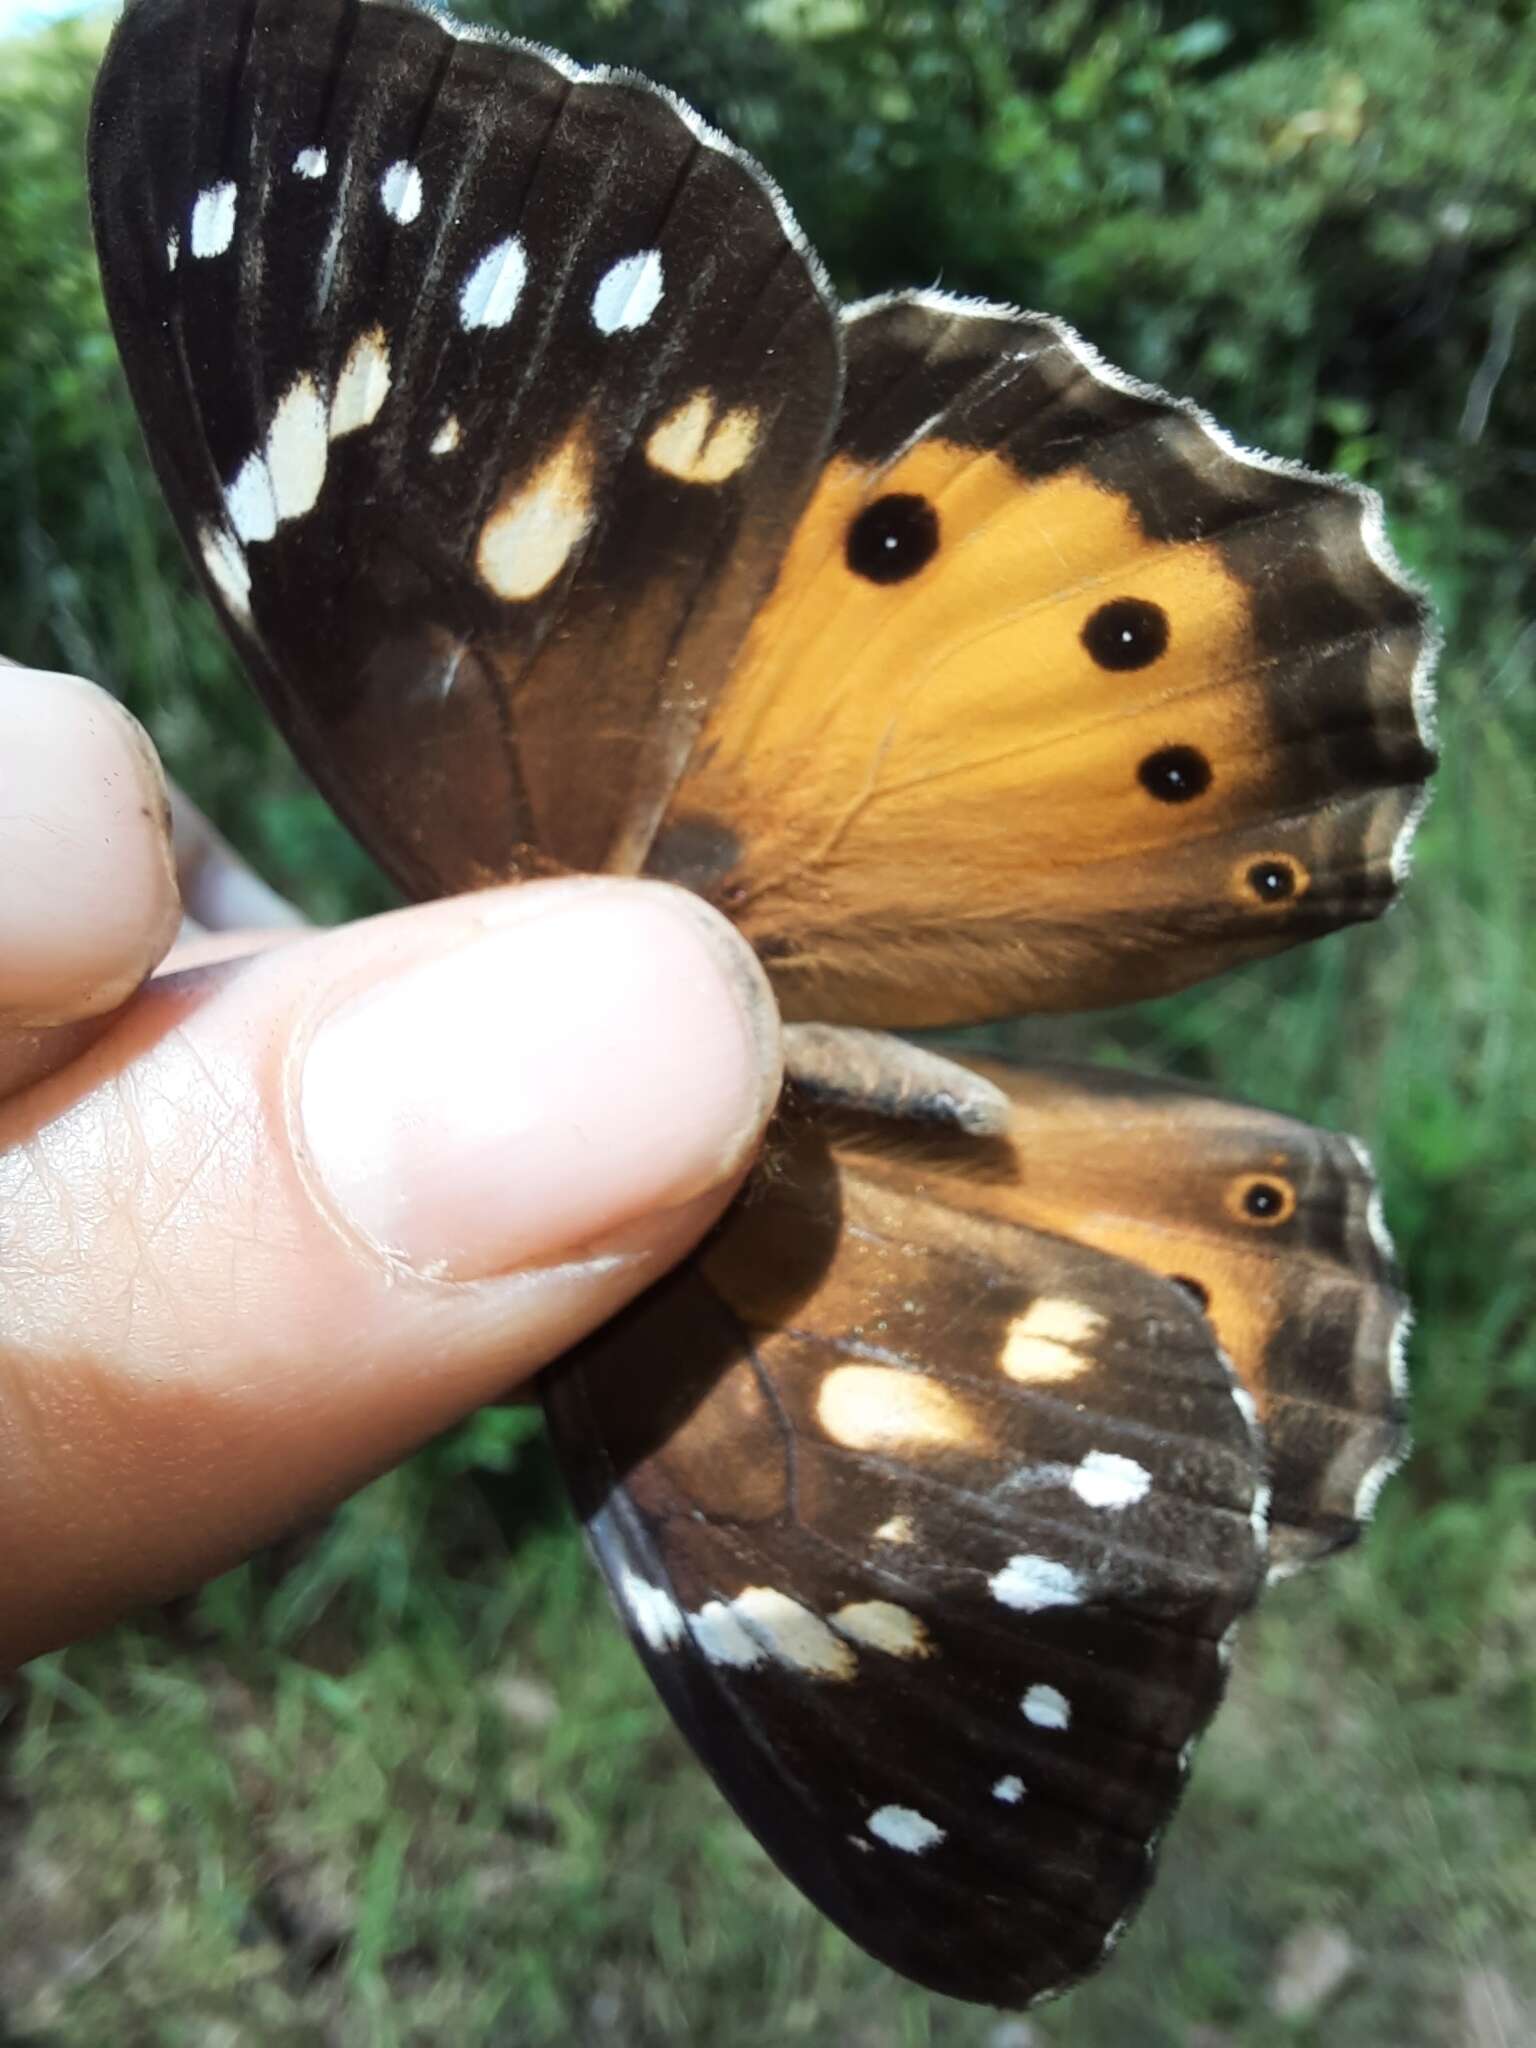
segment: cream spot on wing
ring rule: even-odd
[[[848,1680],[854,1675],[857,1662],[854,1651],[819,1617],[787,1595],[771,1588],[749,1587],[730,1603],[748,1633],[757,1638],[777,1661],[817,1676]]]
[[[1084,1584],[1079,1574],[1061,1562],[1036,1555],[1015,1555],[989,1582],[989,1590],[999,1603],[1022,1612],[1039,1612],[1052,1608],[1081,1604]]]
[[[879,1366],[847,1365],[832,1369],[823,1380],[817,1396],[817,1417],[829,1437],[846,1448],[879,1452],[908,1450],[916,1447],[973,1445],[980,1435],[976,1419],[949,1389],[914,1372]]]
[[[423,183],[418,167],[400,159],[388,167],[380,182],[380,198],[387,213],[399,224],[409,226],[420,216],[423,200]]]
[[[873,1533],[873,1541],[896,1544],[909,1544],[914,1541],[915,1533],[911,1518],[906,1515],[897,1515],[887,1519]]]
[[[373,423],[389,394],[392,375],[390,345],[381,325],[363,332],[352,346],[341,371],[331,405],[330,438],[334,441]]]
[[[621,1574],[621,1592],[624,1605],[642,1637],[654,1651],[673,1648],[681,1641],[685,1626],[684,1617],[676,1603],[666,1591],[625,1570]]]
[[[760,436],[761,416],[753,407],[737,407],[717,417],[710,393],[701,389],[677,407],[653,430],[646,443],[646,457],[652,467],[685,483],[717,486],[739,473],[754,453]]]
[[[830,1617],[833,1626],[841,1633],[868,1647],[899,1657],[921,1657],[932,1654],[934,1647],[920,1619],[898,1604],[881,1601],[847,1604]]]
[[[592,525],[591,460],[585,436],[579,428],[489,515],[482,529],[475,560],[479,574],[492,592],[506,600],[528,600],[542,593],[559,575]]]
[[[1071,1707],[1064,1694],[1056,1688],[1046,1684],[1035,1684],[1028,1689],[1021,1702],[1022,1711],[1031,1724],[1046,1730],[1063,1731],[1070,1727]]]
[[[324,179],[328,170],[328,152],[323,148],[311,147],[303,150],[296,156],[292,170],[299,176],[310,181]]]
[[[270,476],[279,521],[300,517],[312,510],[324,484],[329,456],[329,410],[324,396],[312,377],[303,374],[294,382],[278,406],[268,438],[266,463]]]
[[[1255,1491],[1249,1519],[1256,1540],[1263,1550],[1268,1547],[1272,1488],[1267,1484],[1260,1484]]]
[[[1010,1774],[999,1778],[992,1787],[993,1796],[1003,1804],[1017,1804],[1022,1800],[1025,1788],[1020,1777]]]
[[[505,327],[511,319],[519,302],[528,274],[528,263],[525,249],[520,237],[514,236],[497,244],[483,256],[463,286],[460,296],[460,321],[465,330]]]
[[[443,455],[456,451],[461,443],[461,431],[460,424],[456,416],[450,416],[439,429],[430,446],[430,452],[435,455]]]
[[[258,454],[247,459],[233,482],[226,490],[225,498],[231,524],[238,539],[245,544],[268,541],[275,535],[278,519],[273,479],[264,458]]]
[[[593,322],[601,333],[608,335],[640,328],[652,318],[663,296],[664,272],[660,251],[653,248],[626,257],[612,265],[601,280],[594,294],[591,310]]]
[[[945,1840],[945,1830],[913,1809],[888,1804],[872,1813],[866,1824],[870,1832],[887,1845],[912,1854],[923,1854]]]
[[[1023,1383],[1048,1383],[1074,1378],[1094,1363],[1088,1348],[1106,1327],[1106,1318],[1086,1305],[1064,1298],[1042,1297],[1011,1322],[998,1363],[1006,1376]]]
[[[230,609],[246,620],[250,617],[251,578],[245,553],[231,533],[225,528],[204,527],[199,534],[200,553],[211,578]]]
[[[209,259],[226,253],[233,241],[237,214],[237,187],[231,180],[200,192],[194,206],[191,225],[191,245],[193,257]]]
[[[729,1604],[712,1600],[688,1618],[689,1629],[698,1647],[711,1662],[741,1669],[752,1668],[766,1661],[766,1648],[747,1632]]]
[[[1247,1389],[1241,1386],[1234,1386],[1231,1397],[1240,1414],[1251,1431],[1257,1431],[1259,1425],[1257,1404]]]
[[[1070,1481],[1071,1490],[1088,1506],[1109,1511],[1123,1510],[1140,1502],[1151,1489],[1151,1475],[1136,1461],[1116,1454],[1095,1450],[1086,1455],[1074,1472]]]

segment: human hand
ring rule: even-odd
[[[184,925],[165,785],[146,735],[105,693],[75,679],[0,666],[0,1671],[207,1578],[354,1488],[459,1417],[524,1381],[680,1259],[723,1211],[750,1161],[780,1085],[777,1013],[754,955],[698,900],[662,884],[587,878],[497,889],[315,934],[186,815],[177,836],[188,906],[211,926],[237,919],[266,929],[200,933]]]

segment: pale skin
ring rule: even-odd
[[[332,1503],[480,1404],[505,1396],[683,1257],[724,1210],[754,1155],[781,1081],[777,1016],[756,961],[731,928],[692,898],[659,884],[589,878],[486,891],[332,931],[312,932],[179,800],[173,833],[165,781],[146,735],[105,693],[78,679],[0,666],[0,1667],[1,1672],[201,1582]]]

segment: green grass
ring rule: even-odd
[[[1142,7],[1041,6],[1026,68],[1048,114],[1040,138],[988,67],[1009,12],[980,1],[919,29],[888,5],[867,43],[819,39],[809,85],[794,48],[710,22],[726,115],[795,174],[797,103],[851,138],[794,193],[848,271],[857,220],[891,219],[940,141],[913,123],[948,120],[945,167],[924,186],[925,232],[958,234],[973,162],[1016,167],[988,184],[976,251],[946,244],[947,280],[984,283],[1015,262],[1033,296],[1082,317],[1111,305],[1132,360],[1236,403],[1254,437],[1344,462],[1388,489],[1400,542],[1433,585],[1446,622],[1443,771],[1407,904],[1383,925],[1097,1026],[1105,1050],[1360,1132],[1374,1148],[1421,1317],[1412,1358],[1417,1448],[1361,1553],[1277,1591],[1245,1638],[1232,1699],[1203,1751],[1152,1902],[1102,1977],[1029,2021],[1034,2042],[1141,2048],[1490,2048],[1536,2038],[1536,1247],[1536,826],[1528,504],[1529,325],[1485,436],[1458,439],[1463,400],[1505,296],[1528,285],[1533,165],[1466,109],[1436,126],[1435,37],[1470,39],[1446,91],[1498,95],[1497,9],[1403,0],[1390,48],[1380,7],[1341,0],[1312,50],[1255,7],[1213,76]],[[336,1518],[170,1612],[33,1667],[0,1730],[0,2039],[69,2048],[539,2044],[1019,2044],[996,2019],[907,1990],[829,1931],[774,1874],[685,1755],[612,1622],[561,1508],[535,1428],[524,1413],[485,1419],[365,1493]],[[152,498],[103,327],[81,215],[77,151],[85,61],[65,44],[0,87],[0,575],[6,651],[119,681],[184,779],[270,874],[324,916],[382,901],[377,882],[288,761],[230,667]],[[1125,262],[1127,197],[1188,131],[1215,221],[1245,204],[1252,138],[1369,67],[1377,136],[1359,156],[1290,159],[1271,199],[1313,209],[1295,235],[1275,221],[1273,305],[1233,307],[1225,359],[1159,308],[1190,303],[1202,257],[1188,220]],[[1357,1963],[1327,2009],[1300,2023],[1275,2018],[1265,1996],[1283,1942],[1314,1923],[1345,1931]],[[1106,127],[1098,19],[1149,72],[1143,127]],[[685,43],[697,11],[634,2],[579,32]],[[1450,271],[1419,241],[1453,200],[1492,225]],[[923,42],[940,84],[904,116],[885,57]],[[1504,2039],[1467,2009],[1490,1974],[1521,2004]],[[1422,338],[1369,384],[1381,307]],[[978,80],[973,133],[943,97],[962,55]],[[505,1539],[464,1474],[494,1471]]]

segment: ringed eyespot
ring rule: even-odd
[[[1245,889],[1265,905],[1281,904],[1293,899],[1305,889],[1308,877],[1296,862],[1284,857],[1267,857],[1247,865],[1243,878]]]
[[[1288,1222],[1296,1210],[1296,1192],[1290,1181],[1278,1175],[1266,1174],[1248,1174],[1240,1177],[1229,1185],[1226,1195],[1226,1206],[1242,1222],[1265,1227],[1274,1227]]]
[[[1212,770],[1208,759],[1194,747],[1179,745],[1161,749],[1143,759],[1137,770],[1138,779],[1147,793],[1159,801],[1171,804],[1181,804],[1197,798],[1209,788],[1212,780]]]
[[[1081,641],[1090,656],[1101,668],[1112,671],[1135,671],[1151,665],[1167,651],[1170,635],[1168,616],[1159,605],[1139,598],[1117,598],[1094,610],[1082,628]]]
[[[939,547],[940,529],[937,512],[929,500],[915,493],[888,493],[863,508],[850,525],[846,543],[846,560],[855,573],[877,584],[896,584],[916,575],[931,560]]]

